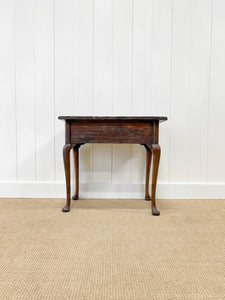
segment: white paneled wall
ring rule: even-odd
[[[0,197],[64,197],[65,193],[62,149],[64,142],[64,123],[56,118],[60,115],[166,115],[170,119],[160,125],[160,143],[163,148],[159,173],[158,198],[225,198],[225,54],[225,0],[19,0],[0,0],[0,136],[1,140],[0,157]],[[86,145],[81,147],[80,156],[81,197],[144,197],[145,160],[145,149],[137,145]]]

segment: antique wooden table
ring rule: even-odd
[[[77,200],[79,196],[79,150],[80,146],[89,143],[116,143],[139,144],[143,145],[146,150],[146,173],[145,196],[145,200],[151,200],[153,215],[159,215],[160,213],[156,206],[155,199],[156,186],[161,149],[158,142],[159,138],[159,123],[167,120],[167,117],[152,117],[148,116],[144,117],[94,117],[90,116],[86,117],[78,116],[59,116],[59,120],[65,120],[65,144],[63,150],[64,165],[65,171],[67,197],[66,204],[62,211],[65,212],[70,212],[71,195],[70,182],[70,150],[73,149],[74,159],[76,186],[75,190],[75,194],[72,198],[73,200]],[[149,194],[149,182],[152,154],[153,156],[153,166],[152,177],[151,198]]]

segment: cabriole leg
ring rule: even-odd
[[[71,195],[70,192],[70,154],[71,146],[70,144],[66,144],[63,149],[64,168],[65,169],[66,187],[66,192],[67,196],[65,208],[64,206],[62,210],[64,212],[69,212],[70,210]]]
[[[153,164],[152,181],[152,190],[151,194],[152,208],[152,215],[160,215],[160,211],[157,209],[155,201],[156,188],[158,172],[159,163],[160,159],[161,149],[159,145],[158,144],[154,144],[150,146],[152,152],[153,158]]]
[[[149,183],[150,173],[151,165],[152,153],[150,149],[147,145],[144,145],[146,149],[146,176],[145,193],[145,200],[150,201],[151,199],[150,195],[149,194]]]
[[[75,170],[75,193],[72,198],[73,200],[77,200],[79,197],[79,149],[80,145],[79,144],[77,145],[73,148],[74,166]]]

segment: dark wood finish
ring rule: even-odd
[[[160,213],[158,209],[156,208],[155,197],[156,188],[158,172],[159,163],[160,159],[161,149],[159,145],[157,144],[152,144],[150,147],[151,150],[153,155],[153,163],[152,180],[151,198],[152,204],[152,214],[155,215],[159,215]]]
[[[65,171],[66,183],[67,199],[65,207],[61,210],[64,212],[69,212],[70,210],[70,196],[71,198],[70,189],[70,155],[69,155],[71,147],[70,144],[65,144],[63,150],[64,167]]]
[[[70,150],[73,149],[75,173],[75,193],[72,198],[76,201],[79,197],[79,150],[80,146],[86,143],[117,143],[140,144],[146,148],[146,173],[145,196],[145,200],[152,200],[152,215],[159,215],[160,213],[156,206],[155,197],[156,188],[161,149],[158,143],[159,133],[159,123],[168,119],[165,117],[103,117],[61,116],[58,118],[65,121],[65,145],[63,149],[64,164],[66,181],[67,198],[65,207],[61,210],[64,212],[70,212],[71,195],[70,188]],[[151,197],[149,193],[149,182],[152,156],[153,158],[152,184],[151,191]]]
[[[149,144],[153,142],[153,136],[151,128],[153,122],[135,122],[120,120],[101,121],[97,120],[84,121],[76,122],[71,123],[71,144],[84,143],[113,143],[127,143],[131,144],[136,143],[147,143]]]
[[[100,120],[107,121],[116,121],[120,120],[136,122],[141,120],[144,121],[158,121],[162,122],[167,120],[169,118],[162,116],[134,116],[136,117],[128,116],[59,116],[58,119],[63,120],[74,121],[78,121],[85,120],[83,121],[92,120],[97,120],[102,121]]]
[[[151,198],[149,194],[149,181],[151,165],[152,154],[151,150],[148,146],[144,144],[144,145],[146,149],[146,176],[145,193],[145,200],[150,202]]]
[[[73,200],[77,200],[79,197],[79,149],[81,145],[82,144],[78,144],[74,147],[73,148],[74,165],[75,171],[75,193],[73,197],[72,198]]]

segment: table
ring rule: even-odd
[[[146,172],[145,195],[145,200],[151,200],[152,212],[153,215],[159,215],[160,213],[156,206],[155,196],[161,149],[159,143],[159,123],[167,120],[167,117],[157,116],[158,117],[150,116],[120,116],[116,117],[90,116],[59,116],[58,118],[65,121],[65,144],[63,148],[63,154],[66,183],[66,193],[67,195],[66,204],[61,211],[65,212],[69,212],[71,203],[70,174],[70,150],[73,149],[74,164],[75,170],[75,193],[72,199],[76,201],[79,197],[79,147],[87,143],[116,143],[139,144],[143,145],[146,150]],[[152,155],[153,157],[152,181],[151,192],[151,198],[149,192],[149,183]]]

